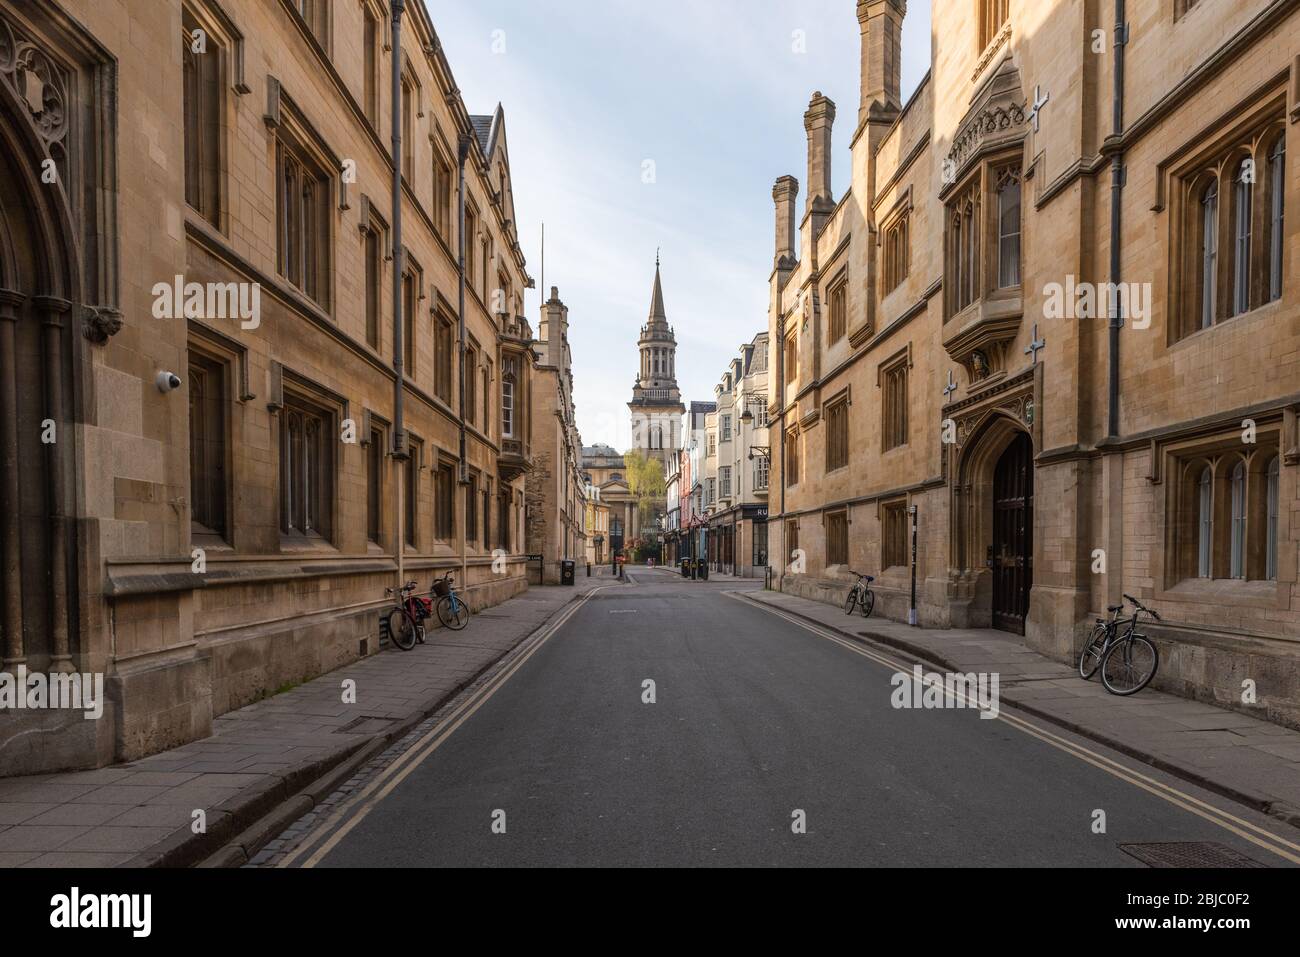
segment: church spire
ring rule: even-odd
[[[660,320],[666,323],[666,314],[664,305],[660,273],[660,257],[657,249],[656,256],[656,270],[652,295],[652,300],[649,317],[652,322]]]

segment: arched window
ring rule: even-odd
[[[1280,299],[1282,292],[1282,266],[1285,177],[1285,132],[1278,135],[1269,154],[1269,174],[1271,202],[1270,215],[1270,241],[1269,245],[1270,267],[1270,301]]]
[[[1251,227],[1255,170],[1253,160],[1247,157],[1238,166],[1234,187],[1235,235],[1233,253],[1233,314],[1239,315],[1250,310],[1250,283]]]
[[[1230,574],[1233,579],[1245,579],[1246,504],[1246,468],[1244,462],[1238,462],[1231,474],[1231,533]]]
[[[954,280],[953,311],[958,311],[965,306],[962,290],[963,264],[963,242],[962,219],[959,211],[953,216],[952,231],[952,247],[953,267],[951,271]]]
[[[1278,528],[1280,504],[1280,458],[1275,455],[1266,468],[1267,521],[1266,528],[1266,579],[1276,581],[1278,576]]]
[[[966,246],[964,255],[965,305],[973,302],[979,295],[978,270],[978,252],[976,214],[977,207],[972,203],[967,202],[963,216],[964,222],[964,235]]]
[[[1211,574],[1211,562],[1213,527],[1213,482],[1211,470],[1208,466],[1203,469],[1198,484],[1199,503],[1198,512],[1198,577],[1209,578]]]
[[[1201,295],[1202,303],[1200,328],[1211,328],[1214,322],[1216,290],[1218,211],[1218,190],[1217,181],[1211,181],[1203,191],[1201,200],[1202,214],[1202,232],[1200,250]]]
[[[999,241],[999,288],[1005,288],[1020,285],[1021,222],[1021,186],[1019,176],[1014,170],[1006,170],[998,190]]]

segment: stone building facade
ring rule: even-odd
[[[767,535],[770,452],[767,423],[768,407],[768,332],[761,332],[750,342],[742,346],[715,387],[716,400],[707,435],[710,460],[706,468],[708,477],[714,480],[713,503],[708,520],[710,560],[714,570],[743,577],[764,577],[768,561]]]
[[[602,561],[610,561],[622,551],[626,544],[640,537],[640,512],[626,476],[624,457],[609,445],[598,444],[583,448],[581,463],[584,480],[595,489],[598,498],[607,513],[606,519],[608,529]]]
[[[504,111],[470,115],[423,2],[407,1],[401,64],[402,244],[393,241],[390,5],[376,0],[326,4],[275,0],[50,0],[41,4],[0,0],[0,381],[0,439],[7,477],[0,491],[4,669],[104,673],[109,701],[100,722],[56,711],[0,714],[0,767],[10,774],[133,759],[209,734],[213,717],[378,650],[385,587],[407,577],[425,584],[449,569],[475,609],[526,588],[522,548],[532,340],[521,302],[531,283],[517,237]],[[404,346],[395,351],[393,267],[400,273]],[[458,254],[463,233],[468,277],[461,337]],[[401,376],[406,432],[395,435],[395,384]],[[460,229],[457,178],[463,154],[467,215]]]
[[[572,355],[568,337],[568,311],[554,285],[544,306],[535,350],[537,358],[532,387],[531,448],[535,466],[526,479],[527,525],[527,553],[541,557],[540,585],[561,582],[561,561],[586,562],[586,481],[582,467],[582,442],[576,424],[573,391]]]
[[[796,224],[797,180],[785,175],[775,183],[776,238],[769,329],[774,349],[771,551],[787,565],[783,588],[832,600],[842,599],[850,568],[876,574],[881,612],[905,620],[910,606],[910,509],[916,509],[918,614],[924,626],[1001,626],[1060,659],[1072,658],[1093,618],[1130,593],[1163,616],[1147,628],[1163,654],[1156,685],[1240,708],[1244,678],[1257,682],[1258,710],[1295,725],[1300,681],[1300,481],[1297,218],[1285,213],[1300,197],[1286,145],[1300,110],[1300,4],[1275,0],[1130,0],[1118,34],[1112,4],[971,0],[934,4],[931,70],[906,104],[900,100],[899,56],[905,0],[858,0],[862,90],[850,135],[851,188],[838,198],[829,190],[835,104],[815,93],[804,116],[809,157],[803,218]]]

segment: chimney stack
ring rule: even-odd
[[[799,189],[798,179],[786,174],[775,181],[772,194],[775,205],[776,221],[775,244],[775,269],[791,269],[797,264],[794,242],[795,233],[796,201]]]
[[[906,0],[857,0],[857,11],[861,32],[861,96],[859,116],[859,126],[869,120],[892,122],[900,107],[901,37],[902,22],[906,12]]]
[[[833,211],[835,205],[831,185],[831,158],[832,128],[835,116],[835,104],[819,91],[814,93],[804,119],[808,140],[807,210],[812,213]]]

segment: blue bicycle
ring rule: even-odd
[[[443,578],[433,582],[432,594],[437,597],[436,612],[440,620],[445,627],[455,630],[461,630],[467,626],[471,614],[466,603],[457,596],[452,583],[454,575],[449,571]]]

